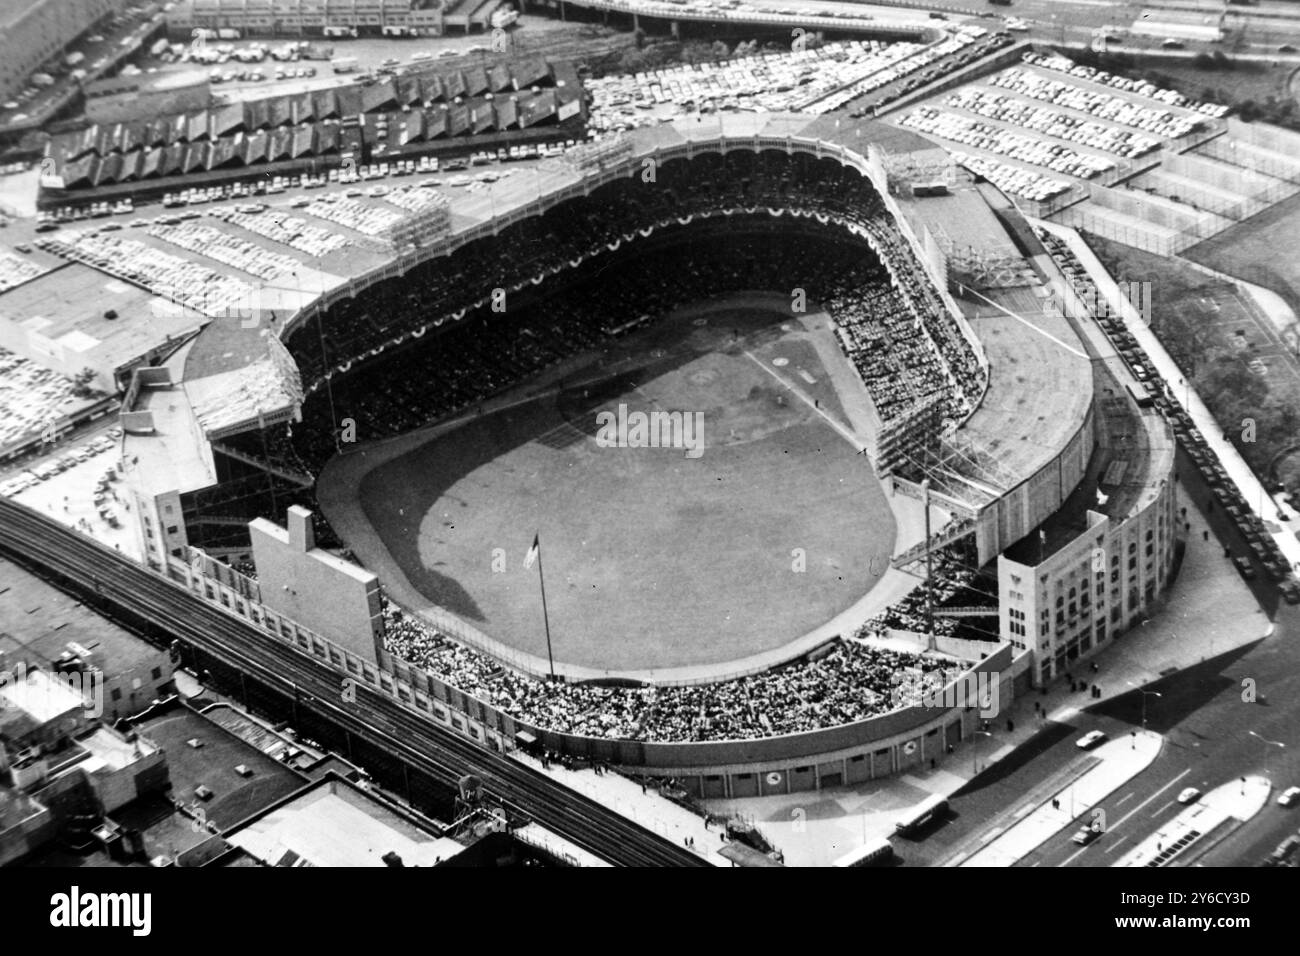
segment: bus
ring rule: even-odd
[[[943,815],[947,809],[947,802],[945,798],[937,795],[931,795],[895,823],[895,832],[901,835],[911,834],[935,819]]]
[[[844,855],[835,861],[832,866],[836,868],[845,867],[869,867],[887,864],[893,857],[893,847],[886,838],[879,838],[874,840],[870,840],[861,847]]]
[[[1152,397],[1146,388],[1140,383],[1131,383],[1126,386],[1130,395],[1138,406],[1144,408],[1152,406],[1153,402]]]

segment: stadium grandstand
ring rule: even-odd
[[[921,706],[923,692],[982,667],[1020,690],[1051,673],[1033,665],[1033,647],[1014,647],[998,614],[1007,600],[995,558],[1050,519],[1084,480],[1098,444],[1091,364],[1065,316],[1040,313],[1031,232],[998,190],[945,174],[945,190],[916,191],[899,170],[934,168],[934,145],[919,136],[869,120],[847,126],[794,114],[750,114],[709,122],[697,116],[635,129],[459,193],[405,187],[364,197],[318,194],[294,210],[228,207],[201,221],[160,221],[126,234],[61,231],[41,251],[107,271],[211,320],[201,332],[135,372],[124,403],[124,468],[144,558],[154,569],[189,582],[191,552],[246,566],[251,558],[248,523],[298,504],[310,509],[322,547],[350,546],[323,515],[317,484],[355,430],[369,447],[460,419],[585,354],[597,354],[642,334],[684,307],[760,292],[789,299],[794,288],[829,325],[829,341],[867,399],[861,445],[897,512],[911,514],[871,610],[852,612],[815,643],[799,636],[761,660],[693,679],[655,681],[558,666],[566,681],[547,682],[543,664],[443,612],[433,616],[388,595],[376,663],[400,681],[433,688],[503,730],[528,729],[559,751],[605,755],[684,779],[703,794],[710,765],[794,768],[799,754],[839,752],[844,782],[899,771],[964,739],[979,722],[970,714]],[[974,286],[954,282],[953,249],[988,248],[1029,279]],[[404,105],[400,82],[358,104],[359,130],[380,129],[370,118]],[[287,133],[294,117],[292,102],[283,110],[223,119]],[[103,158],[101,133],[60,144],[60,150]],[[1034,422],[1024,419],[1025,402],[1056,394]],[[763,743],[742,760],[726,744]],[[927,539],[917,518],[935,521]]]

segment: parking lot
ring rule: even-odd
[[[1158,162],[1161,146],[1207,130],[1226,113],[1226,107],[1192,101],[1176,92],[1081,66],[1058,54],[1025,53],[1022,63],[938,96],[892,118],[899,125],[935,138],[954,151],[955,158],[1014,196],[1039,201],[1057,196],[1084,182],[1112,183],[1138,169]]]
[[[1009,43],[1009,38],[975,24],[965,24],[927,44],[901,42],[886,44],[873,41],[847,41],[778,53],[765,53],[714,63],[689,65],[588,81],[591,99],[590,126],[598,130],[622,130],[661,123],[687,114],[735,111],[797,111],[821,115],[851,104],[859,109],[883,104]]]

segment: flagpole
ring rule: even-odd
[[[545,592],[542,553],[539,533],[535,533],[535,539],[537,543],[537,556],[542,603],[550,673],[550,679],[554,681],[555,677],[548,612]]]

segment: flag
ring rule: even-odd
[[[539,536],[535,533],[535,539],[525,558],[524,565],[524,569],[530,569],[538,559],[540,547],[539,544]]]

